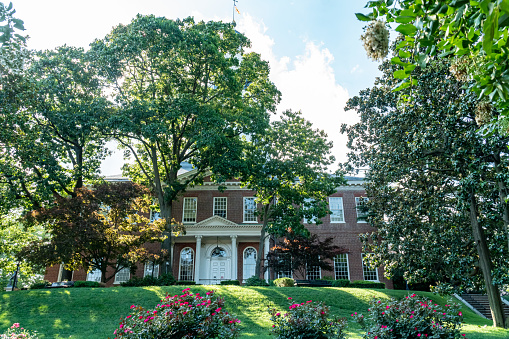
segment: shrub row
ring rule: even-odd
[[[154,286],[166,286],[178,284],[174,278],[171,274],[163,274],[156,278],[152,276],[146,276],[142,278],[138,277],[133,277],[127,281],[121,283],[121,286],[126,287],[131,287]],[[187,285],[191,285],[192,284],[186,281]]]

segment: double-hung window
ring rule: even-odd
[[[183,223],[196,223],[197,209],[197,199],[196,197],[193,197],[189,198],[184,198],[183,207],[183,220],[182,218]]]
[[[343,223],[345,222],[344,215],[343,202],[343,198],[341,197],[330,197],[329,200],[329,208],[332,213],[330,216],[330,222],[333,223]]]
[[[114,284],[120,284],[120,283],[128,281],[130,278],[130,271],[129,267],[124,267],[115,274]]]
[[[366,197],[355,197],[356,210],[357,216],[357,222],[366,222],[367,213],[364,209],[366,208],[362,205],[369,199]]]
[[[244,197],[243,212],[243,222],[244,222],[250,223],[257,222],[257,218],[255,213],[256,211],[256,207],[255,198],[253,197]]]
[[[371,281],[379,281],[378,276],[378,270],[375,268],[371,268],[371,267],[368,263],[366,257],[367,255],[363,253],[362,256],[362,260],[363,272],[364,280]]]
[[[213,214],[215,216],[219,216],[225,218],[227,218],[227,198],[225,197],[214,197]]]
[[[159,276],[159,264],[155,264],[154,262],[146,262],[144,266],[144,277],[149,276],[156,278]]]
[[[345,253],[337,255],[334,259],[334,265],[335,279],[348,279],[349,281],[349,271],[348,258],[348,254]]]

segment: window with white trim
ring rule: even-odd
[[[366,197],[355,197],[356,210],[357,216],[357,222],[360,223],[367,223],[366,218],[368,214],[367,212],[363,211],[362,210],[362,204],[363,204],[369,199]]]
[[[364,280],[371,281],[379,281],[378,276],[378,271],[375,267],[374,269],[370,267],[367,263],[365,257],[367,256],[364,252],[362,255],[362,260],[363,272]]]
[[[159,274],[159,264],[155,264],[154,262],[146,262],[144,266],[144,277],[149,276],[153,276],[154,278],[158,278]]]
[[[161,213],[158,211],[156,211],[150,210],[150,221],[153,222],[156,220],[161,219]]]
[[[334,259],[334,265],[335,279],[345,279],[349,280],[349,269],[348,258],[348,254],[345,253],[337,255]]]
[[[92,281],[101,282],[102,272],[98,269],[97,268],[87,273],[87,276],[86,281]]]
[[[120,283],[128,281],[130,278],[130,271],[129,267],[124,267],[115,274],[114,284],[120,284]]]
[[[332,213],[330,216],[330,222],[333,223],[345,223],[343,205],[343,201],[342,197],[330,197],[329,200],[329,208]]]
[[[192,248],[188,247],[182,249],[180,254],[179,277],[179,281],[190,281],[194,280],[194,252]]]
[[[303,210],[305,210],[309,209],[309,207],[305,205],[308,204],[312,202],[312,198],[305,198],[304,201],[303,208],[302,206]],[[315,222],[315,218],[309,219],[308,219],[305,217],[303,217],[303,224],[314,224]]]
[[[257,252],[255,248],[251,247],[247,247],[244,251],[243,256],[243,279],[245,280],[250,278],[255,275],[256,260]]]
[[[316,280],[321,279],[321,268],[318,266],[310,266],[306,268],[306,279],[309,280]]]
[[[288,264],[284,266],[288,267],[291,267],[291,258],[290,256],[286,254],[282,254],[279,259],[279,261],[281,265],[286,264]],[[283,270],[279,272],[277,272],[277,277],[280,278],[293,278],[293,275],[291,269],[286,269],[288,270]],[[286,263],[284,262],[287,261]]]
[[[219,216],[225,218],[227,218],[227,198],[225,197],[214,197],[213,214],[215,216]]]
[[[197,207],[197,198],[195,197],[192,197],[188,198],[184,198],[183,205],[183,217],[182,219],[183,223],[196,223]]]
[[[253,222],[257,222],[257,218],[255,213],[256,211],[256,207],[255,198],[253,197],[244,197],[243,212],[243,222],[247,222],[251,223]]]

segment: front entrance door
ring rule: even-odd
[[[211,284],[220,284],[221,281],[230,279],[231,273],[231,267],[230,258],[226,256],[226,251],[222,248],[218,246],[213,249],[211,253],[210,266],[210,274]]]

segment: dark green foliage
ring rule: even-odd
[[[308,300],[299,304],[294,302],[292,298],[289,298],[289,310],[282,314],[273,308],[269,307],[268,312],[270,313],[273,324],[271,331],[278,339],[292,339],[296,338],[309,339],[327,339],[329,338],[342,339],[346,338],[344,331],[347,325],[346,319],[336,317],[328,320],[330,308],[322,302],[318,303]]]
[[[273,281],[274,286],[281,287],[294,287],[295,285],[295,281],[291,278],[278,278]]]
[[[263,279],[259,278],[255,276],[251,276],[253,277],[248,278],[244,283],[245,286],[269,286],[269,284]]]
[[[388,301],[374,299],[370,302],[369,315],[365,317],[361,314],[355,313],[351,315],[361,326],[366,331],[364,338],[368,339],[387,338],[443,338],[458,339],[464,337],[460,333],[463,320],[463,316],[459,304],[441,306],[435,303],[431,300],[426,300],[419,298],[416,294],[411,295],[399,300],[392,299]]]
[[[240,281],[236,280],[225,280],[220,282],[221,285],[240,285]]]
[[[175,280],[171,274],[164,274],[157,278],[150,276],[146,276],[142,278],[134,276],[127,281],[121,283],[121,286],[126,287],[131,287],[154,286],[167,286],[176,284]]]
[[[171,273],[167,273],[159,276],[159,285],[162,286],[167,286],[174,285],[176,281],[172,274]]]
[[[350,284],[351,284],[350,280],[346,279],[337,279],[332,281],[332,286],[335,287],[351,287]]]
[[[76,288],[83,287],[102,287],[101,283],[96,281],[75,281],[73,287],[78,287]]]
[[[187,286],[196,285],[196,282],[194,281],[177,281],[176,280],[175,285],[180,285]]]
[[[51,285],[48,280],[47,282],[46,280],[43,282],[38,282],[31,285],[30,284],[30,289],[41,289],[49,287]]]
[[[383,289],[385,288],[385,284],[380,282],[376,282],[360,280],[355,280],[357,281],[352,281],[348,286],[348,287],[353,288],[368,288]]]

